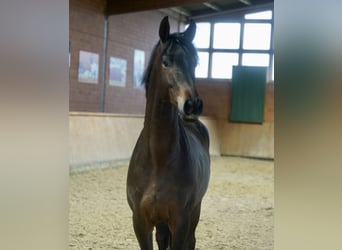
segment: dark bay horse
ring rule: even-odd
[[[152,231],[156,226],[156,238],[159,249],[186,250],[195,249],[195,230],[199,220],[202,199],[207,189],[210,175],[209,136],[207,129],[198,119],[198,115],[202,112],[202,102],[196,91],[194,71],[197,64],[197,52],[192,43],[196,30],[196,24],[192,21],[185,32],[169,34],[170,29],[168,18],[164,17],[160,24],[159,33],[160,40],[153,50],[149,64],[145,72],[143,81],[145,85],[147,98],[144,125],[133,152],[129,166],[127,180],[127,196],[128,202],[133,212],[133,225],[141,250],[153,250]]]

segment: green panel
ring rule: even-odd
[[[230,121],[236,122],[259,123],[263,123],[264,111],[265,88],[266,86],[266,67],[236,66],[233,67],[233,68],[232,82],[231,101],[231,106]]]

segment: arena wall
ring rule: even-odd
[[[123,160],[129,160],[140,132],[143,127],[144,117],[141,115],[127,115],[103,113],[79,112],[69,112],[69,163],[72,168],[111,164]],[[210,155],[220,155],[220,150],[218,128],[216,120],[210,118],[202,117],[201,120],[208,128],[211,138]]]

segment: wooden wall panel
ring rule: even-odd
[[[69,117],[69,163],[72,169],[88,166],[102,164],[106,164],[120,160],[127,160],[130,158],[139,135],[143,127],[144,117],[141,115],[123,115],[103,113],[70,112]],[[211,143],[210,142],[210,155],[220,155],[220,146],[217,120],[205,117],[201,117],[202,122],[206,125],[209,131]]]
[[[262,124],[233,123],[228,120],[230,109],[231,81],[219,81],[197,80],[199,94],[202,98],[204,103],[204,110],[203,115],[217,119],[220,142],[220,153],[223,155],[229,155],[244,156],[266,158],[274,158],[274,84],[272,83],[266,84],[265,102],[264,111],[264,120]]]
[[[227,123],[229,122],[220,121],[220,133],[221,143],[220,147],[222,155],[227,155],[244,156],[262,158],[267,158],[274,159],[274,123],[264,123],[261,125],[257,124]]]

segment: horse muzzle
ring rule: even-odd
[[[196,98],[192,99],[187,99],[184,104],[183,111],[184,109],[184,114],[188,116],[193,115],[197,116],[201,114],[203,110],[203,103],[201,99],[199,98]]]

